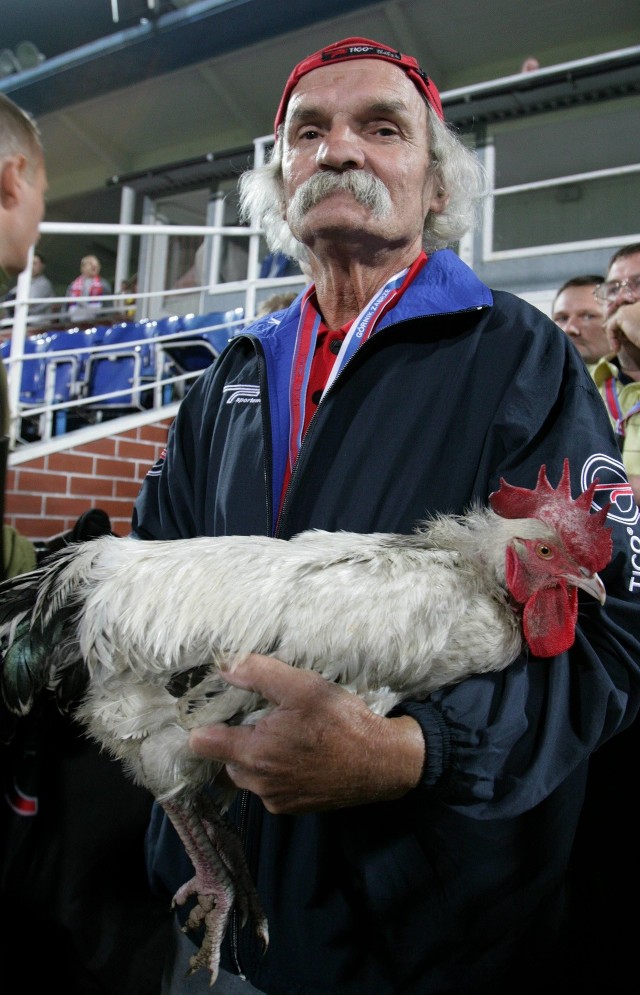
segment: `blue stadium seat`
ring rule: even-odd
[[[173,315],[163,317],[148,323],[153,326],[153,334],[156,340],[161,340],[160,345],[166,337],[178,334],[184,329],[185,316]]]
[[[156,380],[157,361],[157,345],[155,341],[156,322],[146,321],[120,323],[105,329],[100,345],[108,348],[89,355],[85,373],[85,395],[90,401],[89,407],[93,409],[114,409],[141,410],[152,406],[153,398],[150,383]]]
[[[105,336],[110,330],[112,326],[102,324],[84,328],[73,328],[67,330],[67,334],[75,337],[77,342],[78,349],[83,351],[79,355],[80,366],[78,375],[84,379],[86,374],[86,369],[91,349],[102,344]]]
[[[38,335],[25,338],[24,344],[19,399],[21,404],[38,405],[44,403],[45,397],[46,371],[46,354],[49,348],[52,336],[56,333]],[[11,340],[6,340],[2,345],[2,359],[9,359],[11,347]]]
[[[53,403],[60,403],[71,400],[80,396],[87,356],[78,351],[86,345],[86,337],[80,329],[75,328],[52,334],[46,358],[47,380],[47,397]]]
[[[234,334],[237,327],[232,324],[243,317],[243,308],[236,308],[202,315],[188,314],[183,317],[179,337],[161,343],[163,350],[170,358],[177,369],[182,373],[198,372],[207,368],[225,347]]]
[[[135,343],[134,348],[140,357],[140,379],[155,380],[157,375],[157,337],[161,333],[160,328],[162,321],[145,319],[137,321],[112,326],[110,341],[116,343],[120,341],[128,343]]]
[[[86,343],[82,330],[75,328],[51,334],[46,357],[45,394],[46,404],[59,404],[79,398],[82,394],[84,369],[86,364],[86,355],[78,351]],[[68,413],[64,408],[51,413],[53,435],[63,434],[66,430]]]

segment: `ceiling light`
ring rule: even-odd
[[[33,42],[26,40],[19,43],[15,49],[15,55],[22,70],[27,70],[35,68],[44,61],[46,57],[41,53]]]
[[[0,51],[0,78],[6,77],[20,71],[21,67],[16,58],[12,50],[6,48]]]

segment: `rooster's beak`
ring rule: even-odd
[[[583,590],[598,600],[604,606],[606,599],[606,591],[603,582],[597,573],[575,576],[567,578],[570,583]]]

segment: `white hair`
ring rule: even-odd
[[[476,226],[479,206],[488,189],[486,174],[478,158],[427,105],[427,118],[432,169],[440,188],[448,199],[445,209],[439,214],[429,212],[424,220],[423,245],[427,253],[453,244]],[[282,170],[283,130],[281,126],[270,155],[265,165],[246,171],[239,180],[240,209],[242,218],[263,229],[269,249],[299,261],[306,259],[306,249],[293,235],[283,215],[285,210]]]

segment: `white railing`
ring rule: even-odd
[[[29,321],[29,306],[36,300],[29,297],[31,260],[18,281],[15,300],[11,302],[12,318],[2,323],[10,328],[10,351],[4,359],[8,371],[11,420],[11,463],[69,446],[69,438],[62,438],[71,423],[94,425],[112,418],[115,412],[128,418],[138,410],[140,420],[149,420],[149,408],[155,410],[157,419],[164,417],[166,407],[171,413],[201,369],[184,370],[175,357],[188,346],[210,351],[210,362],[229,338],[255,316],[258,302],[270,293],[303,288],[305,276],[259,278],[261,230],[244,226],[98,224],[43,222],[40,231],[47,234],[109,234],[122,239],[196,235],[211,242],[210,265],[205,284],[180,289],[161,286],[154,291],[123,292],[91,298],[91,303],[101,305],[95,325],[79,327],[64,323],[64,312],[55,310],[70,302],[82,302],[83,298],[57,297],[37,300],[50,306],[57,323],[39,334],[33,332],[33,321]],[[222,282],[219,274],[222,239],[250,239],[246,279]],[[101,358],[119,363],[129,358],[131,370],[126,386],[96,393],[89,374]],[[180,300],[193,301],[194,295],[206,302],[205,315],[211,313],[215,320],[194,327],[194,314],[180,307]],[[66,367],[70,382],[69,393],[63,400],[55,400],[56,374]],[[125,308],[136,313],[137,320],[109,325],[111,318],[121,316]],[[37,380],[37,398],[25,397],[24,385]],[[162,315],[155,319],[146,318],[149,312]],[[229,299],[239,303],[229,308]],[[133,334],[136,328],[140,331],[139,339]],[[49,345],[55,340],[55,352]]]

